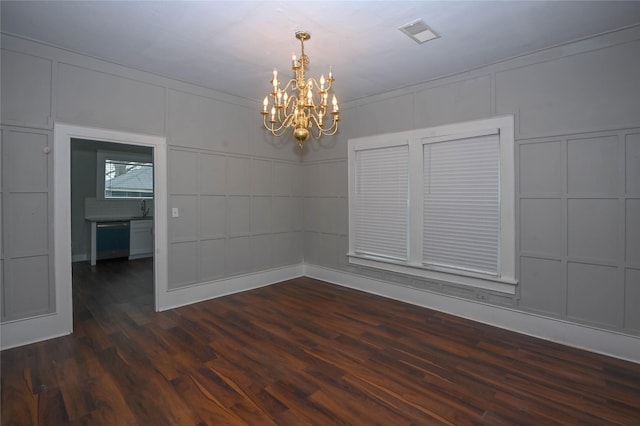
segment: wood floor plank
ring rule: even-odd
[[[215,394],[211,392],[195,378],[191,375],[176,377],[171,382],[176,392],[183,400],[187,404],[195,411],[196,411],[204,424],[249,424],[240,417],[236,415],[234,411],[223,402],[219,400]]]
[[[3,364],[2,369],[1,390],[2,394],[1,403],[1,425],[32,425],[37,424],[37,420],[39,416],[38,409],[38,397],[33,392],[31,386],[31,381],[29,369],[16,366],[20,362],[9,360],[9,364],[12,368],[6,369]],[[2,356],[5,362],[5,355]]]
[[[74,264],[74,335],[1,352],[1,425],[289,425],[408,424],[451,425],[640,425],[640,365],[559,345],[460,318],[307,278],[293,280],[159,313],[153,312],[152,259],[133,261],[104,261],[93,267],[82,263]]]
[[[106,372],[96,356],[86,359],[69,359],[58,365],[56,372],[64,401],[70,418],[73,419],[81,418],[96,409],[96,401],[90,390],[93,383],[98,379],[105,376]]]
[[[86,394],[85,398],[92,400],[92,409],[86,413],[71,417],[71,423],[81,425],[113,425],[117,424],[126,425],[132,425],[140,423],[125,401],[126,395],[123,394],[110,375],[104,374],[88,380],[84,382],[79,386]]]
[[[69,418],[66,406],[60,390],[59,388],[50,388],[38,394],[38,412],[39,416],[38,420],[38,424],[42,425],[49,424],[54,424],[63,425],[69,423]]]

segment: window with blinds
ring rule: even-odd
[[[499,234],[500,226],[499,171],[500,150],[498,134],[423,144],[424,195],[423,202],[423,263],[428,266],[454,269],[492,275],[498,275]]]
[[[488,119],[349,140],[349,263],[458,284],[515,294],[515,198],[513,116]]]
[[[355,226],[355,252],[360,254],[395,260],[407,261],[408,185],[409,180],[408,165],[409,153],[407,145],[361,150],[356,155]]]

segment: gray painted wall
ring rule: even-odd
[[[300,178],[300,165],[276,160],[207,152],[201,149],[171,148],[169,152],[169,206],[180,206],[179,217],[171,219],[172,225],[169,231],[170,256],[169,271],[169,288],[175,288],[191,285],[201,282],[300,263],[302,259],[302,204]]]
[[[85,198],[96,196],[96,181],[97,151],[93,144],[87,143],[76,143],[72,140],[71,153],[71,232],[72,254],[73,258],[87,258],[87,254],[90,254],[90,226],[85,219]]]
[[[2,268],[3,322],[56,311],[51,250],[53,231],[51,221],[51,156],[42,151],[51,142],[54,122],[138,133],[166,136],[168,145],[169,229],[169,288],[197,285],[215,279],[300,263],[302,259],[302,215],[300,157],[292,145],[275,141],[263,131],[258,105],[252,102],[19,38],[2,34],[2,141],[0,145],[2,152]],[[85,233],[77,223],[72,233],[80,247]],[[20,188],[36,180],[31,175],[36,166],[40,179],[37,188]],[[29,205],[19,205],[15,199],[19,190],[27,194],[21,198]],[[176,207],[180,212],[179,218],[171,218],[170,209]],[[84,185],[86,192],[95,187],[94,178]],[[76,152],[75,160],[84,155]]]
[[[36,129],[19,129],[2,127],[0,146],[2,154],[2,272],[2,301],[1,318],[5,320],[47,314],[55,311],[55,303],[53,279],[53,232],[51,225],[53,195],[50,184],[52,176],[52,159],[48,152],[52,144],[49,132]]]
[[[402,285],[471,299],[633,335],[640,335],[640,26],[585,40],[344,106],[340,142],[330,148],[312,145],[305,163],[305,261],[316,265],[380,279],[391,285]],[[401,131],[512,113],[516,121],[516,204],[518,291],[513,297],[352,266],[347,263],[347,183],[346,142],[350,138]]]

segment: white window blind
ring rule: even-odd
[[[423,240],[423,262],[425,266],[467,271],[484,274],[497,275],[499,270],[500,190],[500,147],[498,134],[494,134],[423,144],[424,157]]]
[[[349,191],[349,264],[447,283],[515,294],[517,282],[515,275],[515,224],[514,123],[513,116],[502,116],[422,129],[350,139],[348,153]]]
[[[407,145],[388,147],[356,151],[355,232],[355,253],[401,261],[407,261],[408,208],[409,174],[408,170],[409,150]]]

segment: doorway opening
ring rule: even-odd
[[[88,140],[100,144],[114,144],[117,148],[143,151],[147,150],[152,154],[153,174],[153,202],[142,203],[142,198],[135,201],[135,206],[145,209],[153,219],[152,223],[153,242],[152,257],[137,258],[139,265],[152,264],[151,278],[153,283],[151,304],[154,311],[160,310],[161,294],[166,293],[168,277],[167,266],[167,183],[166,139],[163,137],[68,125],[56,123],[54,129],[54,223],[55,235],[54,244],[55,264],[56,312],[55,319],[61,335],[63,330],[70,334],[73,329],[73,280],[72,267],[74,256],[87,256],[86,249],[84,254],[72,251],[72,218],[71,175],[72,169],[71,156],[73,140]]]
[[[153,253],[153,210],[154,196],[153,173],[153,147],[137,145],[71,138],[71,214],[72,286],[74,317],[74,328],[78,327],[83,318],[92,317],[99,321],[123,309],[136,318],[138,314],[147,315],[154,312]]]

